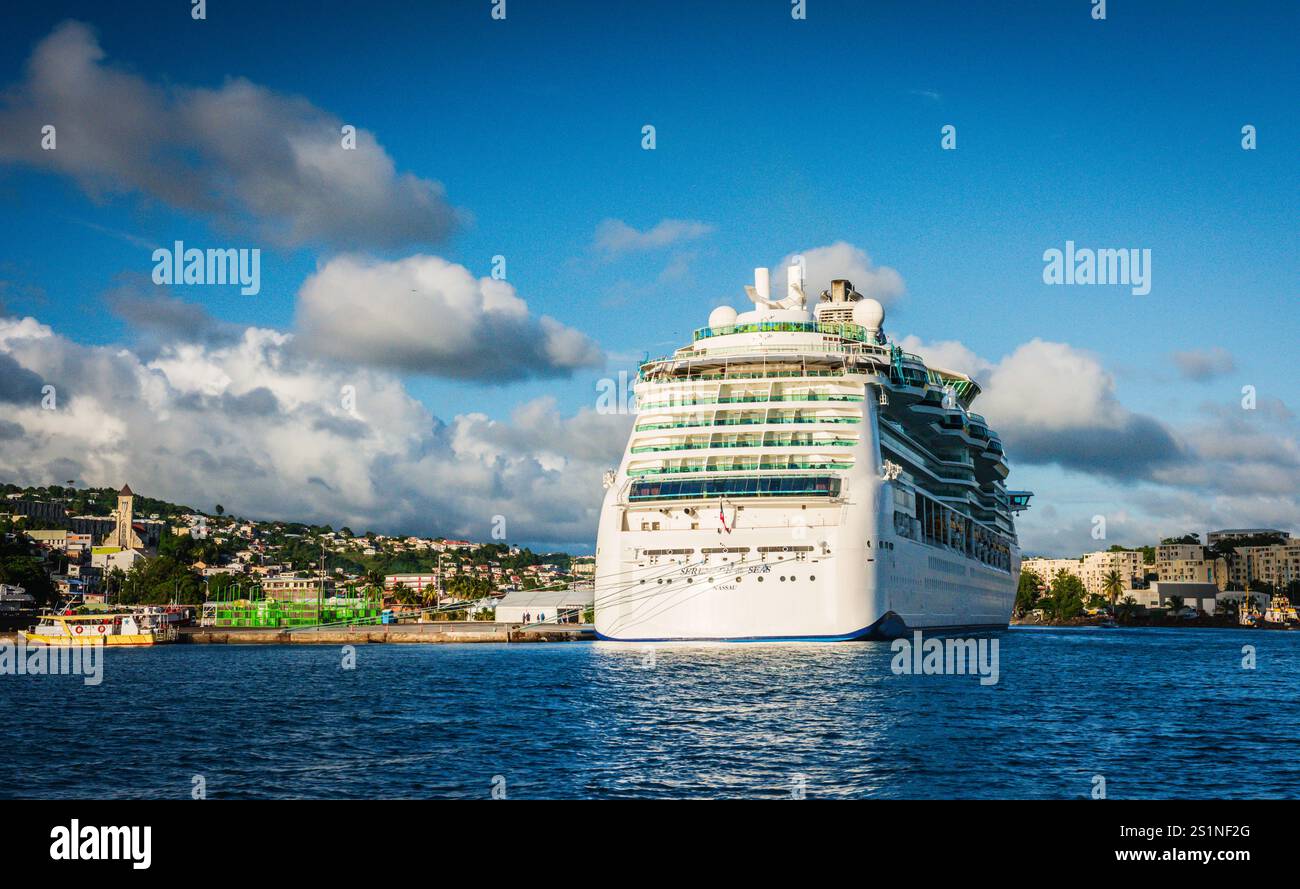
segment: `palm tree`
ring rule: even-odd
[[[1119,598],[1124,588],[1123,580],[1120,574],[1117,570],[1112,569],[1103,577],[1103,591],[1109,601],[1112,614]]]

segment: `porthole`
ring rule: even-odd
[[[778,579],[782,582],[783,582],[786,580],[786,576],[782,576]]]
[[[757,578],[758,582],[763,582],[764,578],[761,576],[760,576]]]
[[[810,575],[809,580],[811,581],[815,581],[816,579],[814,575]]]

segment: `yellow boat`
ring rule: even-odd
[[[35,629],[23,634],[28,643],[62,646],[102,645],[115,646],[146,646],[176,641],[176,630],[170,627],[154,628],[141,627],[134,614],[75,615],[43,615]]]

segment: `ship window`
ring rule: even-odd
[[[724,497],[774,496],[839,496],[841,488],[840,479],[832,477],[808,476],[750,477],[658,481],[638,481],[632,485],[629,496],[632,501],[675,499],[694,499]]]

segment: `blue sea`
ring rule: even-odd
[[[107,652],[102,685],[86,686],[80,677],[0,675],[0,797],[189,798],[197,786],[210,798],[489,798],[633,798],[1086,798],[1102,776],[1109,798],[1300,797],[1300,757],[1295,744],[1300,715],[1300,632],[1193,629],[1014,628],[998,634],[999,678],[994,686],[969,675],[894,675],[890,643],[623,646],[612,643],[356,646],[355,669],[342,669],[343,650],[328,646],[175,646]],[[1246,645],[1255,647],[1255,669],[1242,668]]]

